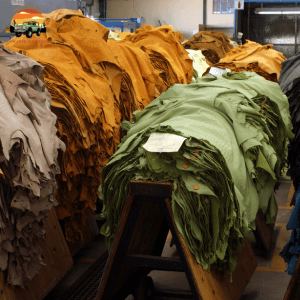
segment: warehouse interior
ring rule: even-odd
[[[0,3],[0,300],[172,300],[179,299],[214,300],[300,300],[300,146],[299,142],[300,92],[300,1],[280,0],[149,0],[11,0]]]

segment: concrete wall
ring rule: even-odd
[[[233,27],[234,25],[234,14],[213,14],[213,0],[207,0],[207,25],[216,25],[220,27]]]
[[[107,0],[107,18],[121,18],[144,17],[147,24],[154,26],[159,26],[159,20],[164,24],[172,25],[176,31],[177,29],[184,34],[184,38],[190,38],[193,34],[193,30],[198,30],[198,25],[203,23],[203,0],[152,0]],[[25,4],[31,4],[41,9],[43,13],[49,13],[56,9],[65,8],[77,10],[77,1],[69,0],[25,0]],[[234,19],[234,15],[229,15],[213,14],[213,0],[207,0],[207,25],[222,27],[233,27]],[[0,0],[0,35],[5,33],[5,27],[9,25],[14,14],[13,10],[19,6],[12,6],[10,0]],[[94,0],[94,5],[92,8],[92,13],[96,18],[99,11],[99,4],[98,0]],[[217,31],[221,31],[230,36],[232,30],[224,29],[214,29]],[[209,28],[208,30],[213,30]]]
[[[146,24],[154,26],[159,26],[158,20],[164,21],[167,24],[173,26],[175,30],[178,30],[184,34],[184,38],[189,38],[192,34],[192,30],[198,30],[198,24],[202,24],[203,20],[203,0],[175,0],[177,1],[169,0],[153,0],[149,1],[145,0],[107,0],[107,18],[123,18],[144,17],[146,20]]]
[[[203,0],[175,0],[177,1],[169,0],[153,0],[149,1],[145,0],[107,0],[107,18],[129,18],[142,16],[146,19],[146,23],[153,26],[159,26],[158,20],[163,20],[168,24],[173,26],[175,30],[178,30],[184,34],[184,38],[190,38],[193,34],[193,30],[198,30],[198,24],[203,24]],[[217,25],[220,27],[233,27],[234,23],[234,15],[227,15],[213,14],[213,0],[207,0],[207,25]]]

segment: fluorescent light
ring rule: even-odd
[[[276,14],[300,14],[299,10],[297,13],[297,11],[293,12],[287,12],[281,11],[271,12],[265,11],[267,12],[258,12],[258,14],[271,14],[269,15]]]
[[[300,9],[298,8],[257,8],[254,10],[255,14],[271,14],[269,15],[276,14],[300,14]]]

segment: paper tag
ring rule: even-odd
[[[24,0],[11,0],[11,4],[14,5],[25,6]]]
[[[211,68],[209,72],[209,74],[214,75],[222,75],[224,71],[231,72],[231,70],[226,68],[226,70],[224,69],[212,67]]]
[[[144,149],[150,152],[178,152],[183,143],[186,139],[185,137],[175,135],[166,133],[151,133],[147,142],[143,146]]]

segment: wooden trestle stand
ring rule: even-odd
[[[295,268],[288,287],[285,295],[284,300],[299,300],[300,298],[300,260],[299,258]],[[290,200],[290,206],[296,205],[295,204],[295,198],[296,192],[292,183],[288,197],[288,203]]]
[[[45,240],[40,240],[40,245],[42,249],[42,256],[44,264],[45,264],[32,280],[29,287],[22,289],[18,287],[13,288],[12,286],[7,285],[4,274],[1,270],[0,275],[0,300],[43,300],[47,295],[67,273],[72,268],[73,262],[71,255],[66,242],[57,217],[53,207],[52,209],[48,214],[48,219],[46,225],[46,233]]]
[[[96,300],[123,300],[135,290],[135,300],[148,299],[140,288],[142,279],[154,270],[185,272],[194,300],[239,300],[245,288],[256,268],[257,263],[248,238],[242,251],[237,254],[237,266],[233,273],[233,280],[231,284],[229,275],[221,272],[212,267],[210,271],[204,271],[188,248],[183,238],[176,228],[171,207],[172,183],[168,182],[155,183],[151,181],[131,180],[129,186],[129,194],[126,199],[122,214],[101,281]],[[161,257],[167,235],[170,229],[179,254],[179,258]]]
[[[257,241],[258,246],[265,250],[266,252],[270,250],[272,238],[273,233],[277,216],[278,210],[278,206],[276,202],[276,214],[273,219],[274,219],[274,223],[270,224],[266,224],[265,216],[264,216],[259,213],[258,212],[255,221],[256,226],[256,230],[252,230],[255,237],[256,243]]]

